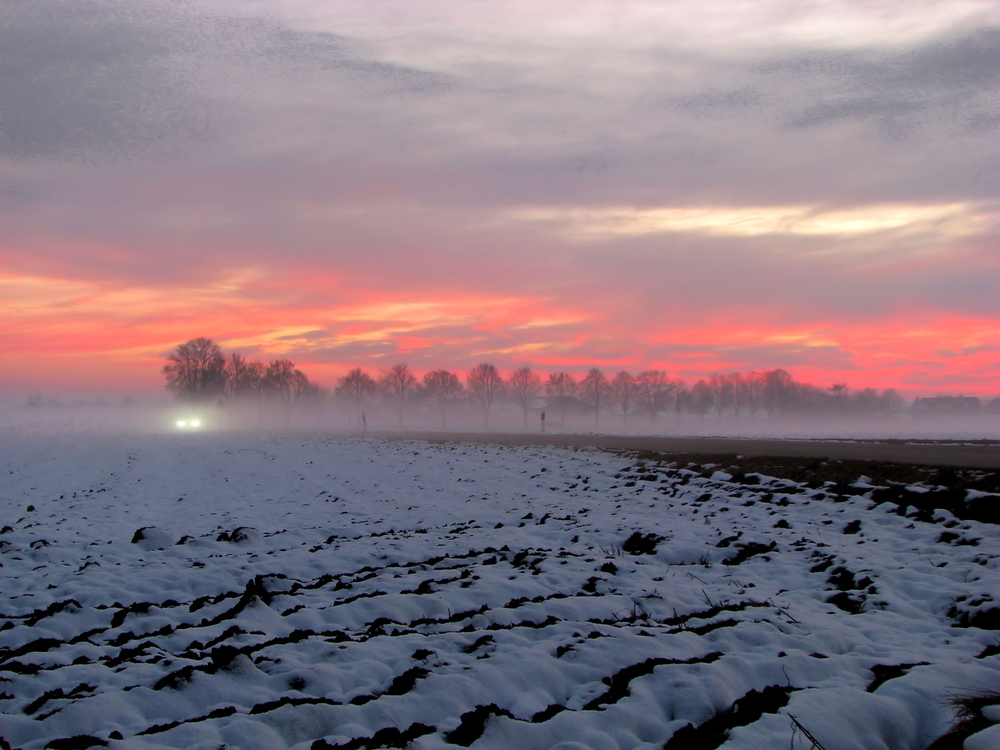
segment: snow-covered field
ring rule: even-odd
[[[590,450],[236,435],[11,432],[0,440],[0,735],[10,747],[237,748],[524,748],[810,748],[802,727],[828,750],[928,747],[954,720],[953,696],[1000,690],[998,632],[955,625],[959,619],[996,626],[1000,528],[942,515],[924,522],[870,502],[863,484],[842,495],[764,478],[732,483],[727,474],[678,470]],[[968,748],[1000,747],[1000,723],[966,741]]]

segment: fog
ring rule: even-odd
[[[661,412],[651,421],[648,412],[631,412],[626,420],[618,409],[602,411],[595,425],[594,411],[580,402],[564,410],[539,398],[528,411],[527,420],[519,404],[505,398],[494,403],[486,425],[483,408],[470,399],[459,399],[447,406],[443,421],[440,407],[430,402],[407,404],[401,416],[393,405],[374,400],[358,408],[340,399],[328,398],[287,408],[279,403],[239,404],[220,402],[196,405],[167,398],[114,397],[65,399],[37,397],[0,399],[0,430],[23,432],[109,433],[120,432],[192,436],[196,434],[301,434],[364,438],[425,437],[429,439],[515,435],[711,437],[794,439],[964,441],[1000,441],[1000,413],[989,403],[979,414],[934,416],[916,413],[910,406],[897,412],[867,416],[793,414],[724,415]]]

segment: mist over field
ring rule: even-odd
[[[444,411],[432,398],[416,398],[401,411],[389,400],[373,400],[361,407],[339,398],[325,398],[289,406],[276,402],[245,403],[223,400],[195,403],[169,397],[141,397],[55,398],[39,394],[28,399],[0,399],[0,425],[5,429],[35,429],[54,432],[84,430],[179,433],[204,432],[275,434],[292,433],[347,436],[440,435],[590,435],[686,437],[727,437],[797,439],[859,439],[1000,440],[1000,413],[989,403],[970,414],[934,413],[913,408],[912,403],[891,412],[770,414],[692,413],[687,409],[657,411],[653,416],[639,409],[626,417],[609,407],[596,421],[593,408],[575,398],[570,404],[553,403],[543,397],[533,398],[527,412],[512,398],[500,398],[490,407],[487,425],[482,406],[467,396],[448,404]]]

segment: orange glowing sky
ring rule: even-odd
[[[865,10],[845,1],[802,6],[789,0],[704,4],[636,2],[468,4],[450,1],[321,4],[282,0],[257,17],[246,3],[205,0],[191,8],[102,0],[89,6],[86,19],[62,0],[43,0],[7,12],[0,37],[0,393],[161,393],[163,356],[181,341],[203,335],[254,358],[288,357],[325,386],[357,364],[375,371],[403,361],[419,372],[441,367],[462,371],[483,360],[506,370],[527,364],[545,372],[661,368],[690,382],[711,373],[783,367],[807,383],[1000,396],[1000,115],[995,94],[1000,85],[1000,12],[992,2],[902,2]]]

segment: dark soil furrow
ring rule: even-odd
[[[516,718],[507,710],[501,708],[495,704],[478,705],[471,711],[462,714],[459,727],[452,731],[445,734],[444,737],[447,742],[464,747],[468,747],[481,737],[490,718],[494,716],[503,716],[512,719]]]
[[[766,713],[776,713],[788,703],[789,697],[794,688],[774,685],[766,687],[760,691],[752,690],[739,699],[727,710],[717,714],[712,718],[700,725],[689,724],[678,731],[664,744],[664,750],[715,750],[727,740],[731,729],[751,724],[757,721]]]
[[[339,706],[344,704],[342,702],[330,699],[317,697],[287,697],[287,696],[272,701],[256,704],[250,709],[249,714],[254,715],[265,713],[276,710],[284,706],[317,705]]]
[[[584,706],[584,710],[598,710],[603,706],[615,703],[629,695],[628,687],[632,680],[652,673],[656,667],[664,665],[695,664],[701,664],[712,663],[722,656],[721,652],[711,652],[706,655],[685,660],[679,659],[655,658],[623,668],[610,677],[604,678],[603,682],[608,686],[608,690],[600,696],[592,700]]]
[[[403,731],[393,727],[387,727],[380,730],[370,737],[352,739],[345,743],[335,745],[321,739],[312,743],[311,750],[375,750],[379,748],[405,748],[418,738],[434,732],[436,728],[420,723],[415,723]]]
[[[166,723],[152,726],[138,733],[138,736],[155,734],[165,732],[182,725],[187,724],[200,722],[230,716],[237,713],[237,709],[230,706],[214,710],[205,715],[190,719]]]
[[[871,667],[874,678],[870,684],[866,687],[866,691],[870,693],[874,692],[884,683],[902,676],[908,673],[911,668],[918,666],[926,666],[928,662],[921,662],[919,663],[914,663],[894,665],[883,665],[879,664]]]

